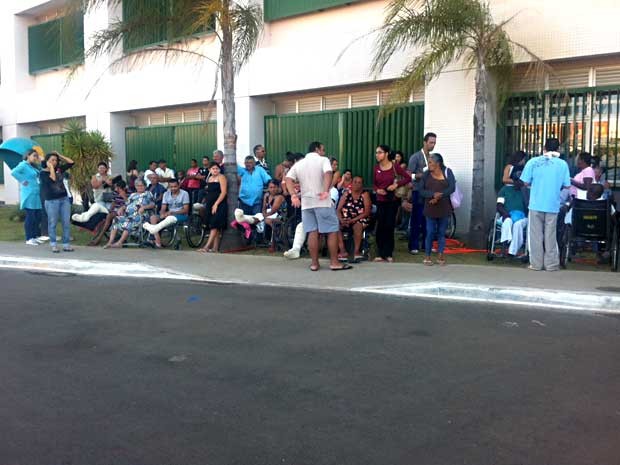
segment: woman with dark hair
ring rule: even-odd
[[[586,192],[590,184],[595,182],[596,175],[594,170],[592,167],[592,157],[590,153],[586,152],[581,152],[577,158],[576,164],[579,171],[571,181],[570,193],[575,197],[584,198],[586,197]]]
[[[425,202],[423,214],[426,218],[427,235],[425,241],[425,258],[423,262],[426,265],[434,265],[431,258],[432,246],[435,236],[438,242],[438,264],[445,265],[446,261],[444,255],[446,240],[445,236],[449,218],[452,214],[452,206],[450,200],[450,196],[455,190],[456,181],[453,172],[444,165],[443,157],[436,152],[428,157],[428,170],[422,175],[420,193]]]
[[[336,186],[340,196],[345,191],[350,191],[352,185],[353,179],[353,175],[351,169],[344,169],[341,179]]]
[[[330,157],[330,161],[333,175],[332,180],[332,187],[336,187],[341,180],[341,174],[338,168],[339,168],[339,164],[338,160],[334,157]]]
[[[400,201],[395,194],[396,189],[411,182],[411,175],[390,159],[393,155],[388,145],[379,145],[375,152],[377,163],[373,171],[373,189],[377,195],[376,201],[377,205],[376,219],[377,223],[376,232],[377,253],[376,262],[393,262],[395,220],[397,211]]]
[[[398,150],[394,152],[394,162],[405,169],[407,169],[407,161],[405,158],[404,153],[400,150]]]
[[[41,192],[44,200],[44,204],[48,219],[48,231],[52,252],[57,253],[60,251],[57,245],[56,238],[56,227],[59,220],[61,221],[62,229],[62,233],[63,251],[70,252],[74,250],[70,244],[70,230],[71,202],[66,188],[64,182],[64,173],[74,165],[73,160],[56,152],[47,153],[45,160],[47,166],[40,172]],[[59,164],[62,160],[63,164]]]
[[[508,162],[504,169],[502,181],[504,185],[513,185],[514,182],[511,176],[515,168],[519,167],[522,168],[525,164],[527,160],[527,155],[524,151],[518,150],[513,153],[510,157]]]
[[[127,172],[127,183],[129,192],[135,192],[135,180],[139,177],[138,162],[135,160],[131,160],[128,165]]]
[[[217,162],[210,162],[209,175],[205,188],[206,194],[204,223],[210,230],[208,240],[204,247],[198,250],[200,252],[218,252],[221,238],[222,232],[226,225],[227,217],[227,204],[226,200],[228,187],[226,176],[221,173],[221,169]]]

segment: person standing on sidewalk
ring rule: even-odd
[[[70,226],[71,204],[70,198],[64,182],[64,173],[74,165],[73,160],[56,152],[51,152],[46,155],[46,167],[40,172],[41,189],[48,218],[48,230],[52,252],[57,253],[60,251],[57,245],[56,227],[59,220],[61,221],[62,229],[62,233],[63,251],[70,252],[74,250],[70,244]],[[59,164],[62,160],[63,164]]]
[[[302,217],[303,229],[308,235],[308,245],[311,258],[310,271],[318,271],[320,267],[318,258],[319,254],[319,234],[327,234],[327,240],[330,257],[330,270],[335,271],[346,270],[352,268],[349,264],[341,264],[338,260],[338,241],[339,223],[336,211],[333,207],[329,192],[332,185],[333,175],[331,164],[325,156],[325,150],[323,144],[319,142],[312,142],[309,147],[309,152],[304,158],[293,165],[285,177],[287,188],[291,195],[291,202],[294,208],[302,208]],[[295,181],[299,182],[300,194],[296,194]]]
[[[425,255],[423,263],[428,266],[434,265],[431,256],[433,242],[436,236],[438,243],[438,265],[446,265],[444,253],[446,242],[446,231],[449,219],[452,214],[452,205],[449,196],[455,191],[456,181],[452,170],[445,167],[443,157],[438,153],[433,153],[428,160],[428,169],[422,177],[419,189],[420,194],[424,201],[424,209],[423,213],[426,220]]]
[[[26,244],[31,245],[38,245],[44,241],[41,238],[41,227],[40,229],[42,205],[40,195],[40,182],[39,175],[40,171],[39,156],[35,150],[31,150],[19,164],[11,171],[11,175],[20,183],[20,209],[24,210],[26,215],[24,224],[25,232]]]
[[[396,197],[395,192],[398,187],[406,185],[411,182],[412,178],[410,174],[394,162],[388,145],[379,145],[375,152],[377,163],[374,168],[373,175],[373,190],[377,193],[376,200],[377,208],[376,219],[377,223],[376,232],[377,256],[374,261],[379,262],[393,262],[394,240],[394,233],[397,210],[401,200]]]
[[[558,213],[560,209],[560,190],[571,186],[571,182],[569,170],[567,163],[559,158],[559,140],[555,138],[550,138],[546,141],[543,155],[532,159],[527,162],[520,179],[531,189],[529,205],[528,234],[528,242],[530,254],[530,264],[529,269],[539,271],[543,270],[552,271],[558,271],[560,263],[556,233]]]
[[[423,147],[417,152],[410,156],[408,166],[408,170],[412,176],[412,183],[413,187],[412,196],[412,209],[409,226],[409,239],[408,248],[410,253],[414,255],[419,253],[421,235],[423,242],[426,235],[426,225],[423,213],[424,207],[424,200],[420,195],[419,189],[420,181],[424,173],[428,168],[428,159],[436,144],[437,137],[435,133],[429,131],[424,137]]]

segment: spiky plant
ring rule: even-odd
[[[90,131],[86,131],[80,122],[76,120],[72,120],[67,123],[63,137],[64,154],[73,160],[76,163],[70,171],[70,183],[72,188],[81,194],[84,200],[85,196],[92,200],[92,190],[90,182],[91,178],[97,171],[97,166],[99,162],[104,162],[108,163],[114,156],[110,143],[106,139],[104,135],[98,130]]]
[[[484,200],[485,196],[484,172],[485,158],[485,141],[488,131],[496,131],[486,125],[491,97],[495,93],[497,101],[492,104],[500,106],[507,96],[511,86],[515,53],[522,52],[532,60],[528,72],[540,76],[545,71],[551,71],[549,67],[526,47],[512,40],[506,30],[506,26],[515,16],[499,23],[493,18],[488,2],[483,0],[391,0],[387,7],[383,25],[379,28],[372,63],[372,71],[378,76],[396,52],[414,49],[421,51],[411,56],[400,77],[395,83],[390,104],[406,101],[415,90],[437,76],[450,65],[461,62],[465,68],[474,70],[475,76],[474,136],[473,149],[472,195],[469,237],[475,244],[483,245],[486,221]]]

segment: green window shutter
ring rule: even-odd
[[[35,135],[30,138],[35,141],[40,145],[43,150],[45,154],[55,151],[62,153],[64,152],[64,146],[63,148],[64,138],[63,134],[47,134],[43,135]]]
[[[83,15],[79,13],[29,27],[28,32],[29,62],[29,71],[32,75],[37,72],[83,62],[84,58],[84,40]]]
[[[264,17],[265,21],[273,21],[279,19],[330,8],[359,2],[359,0],[278,0],[264,0]]]
[[[147,169],[149,161],[163,159],[167,160],[172,167],[174,156],[174,126],[161,126],[162,127],[132,128],[126,128],[126,155],[127,161],[137,159],[139,170],[143,171]]]

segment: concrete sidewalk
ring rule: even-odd
[[[195,279],[212,282],[305,288],[327,290],[385,293],[395,295],[433,297],[463,300],[490,301],[571,309],[583,308],[620,311],[620,274],[608,272],[562,271],[551,273],[530,271],[526,269],[486,266],[456,265],[426,267],[420,264],[391,264],[367,262],[355,265],[352,270],[335,272],[329,270],[327,261],[322,262],[323,268],[318,272],[309,271],[309,259],[289,261],[279,256],[270,257],[235,254],[202,254],[189,250],[182,251],[139,249],[105,250],[101,248],[79,247],[72,253],[52,254],[48,246],[34,247],[12,242],[0,242],[0,266],[12,267],[28,258],[28,267],[39,262],[44,268],[72,272],[78,267],[91,270],[95,274],[111,275],[117,272],[122,275],[149,274],[158,277],[158,270],[164,270],[182,279]],[[98,268],[105,268],[105,272],[97,272]]]

